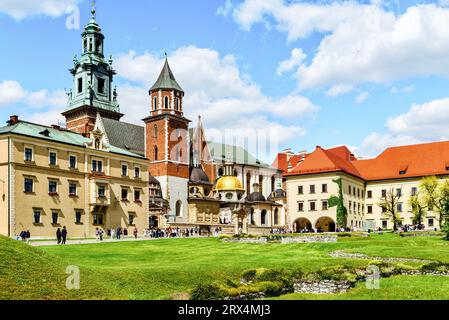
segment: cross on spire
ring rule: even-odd
[[[92,0],[91,7],[92,7],[91,11],[92,15],[92,19],[93,17],[95,20],[96,16],[96,1],[94,0]]]

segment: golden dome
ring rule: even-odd
[[[232,176],[226,176],[219,178],[214,189],[217,191],[235,191],[239,190],[244,191],[241,181],[236,177]]]

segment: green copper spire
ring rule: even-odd
[[[155,84],[154,84],[150,90],[151,91],[163,89],[168,90],[176,90],[181,92],[185,92],[183,90],[177,82],[171,70],[168,62],[168,58],[166,57],[164,66],[160,74],[158,79]]]
[[[104,36],[100,27],[96,20],[96,2],[92,0],[92,6],[91,10],[92,16],[90,20],[86,25],[82,34],[82,54],[80,58],[75,58],[73,67],[70,71],[74,78],[74,87],[70,93],[68,93],[69,99],[69,110],[75,109],[86,106],[107,110],[107,111],[119,113],[120,109],[117,99],[117,95],[113,88],[113,77],[116,73],[112,66],[112,55],[107,62],[104,55]]]

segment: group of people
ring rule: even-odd
[[[213,236],[218,236],[221,231],[221,228],[217,227],[213,229],[209,226],[207,228],[203,229],[198,226],[194,228],[186,228],[182,229],[178,227],[159,228],[155,228],[145,229],[144,233],[144,237],[155,238],[178,238],[183,237],[187,238],[191,237],[210,236],[213,234]]]
[[[401,227],[400,231],[406,232],[413,231],[418,231],[425,230],[425,226],[424,224],[420,224],[410,225],[406,224]]]
[[[31,235],[29,230],[25,231],[24,229],[23,232],[22,230],[19,236],[21,240],[28,243],[30,238],[31,238]],[[17,240],[19,240],[18,238]]]
[[[270,234],[289,234],[293,233],[293,231],[287,228],[282,228],[278,229],[272,229],[270,230]]]
[[[58,245],[65,245],[66,243],[68,232],[66,227],[65,225],[62,229],[62,231],[59,227],[56,232],[57,242]]]

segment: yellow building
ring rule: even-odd
[[[94,236],[97,227],[106,231],[120,227],[131,232],[136,228],[140,232],[148,226],[149,205],[148,190],[148,162],[143,156],[107,144],[101,131],[96,127],[88,137],[56,127],[48,127],[19,120],[17,116],[12,116],[7,126],[0,128],[0,178],[2,196],[0,200],[0,234],[13,237],[19,235],[21,231],[30,231],[32,237],[54,237],[57,229],[66,225],[69,237],[85,237]]]

